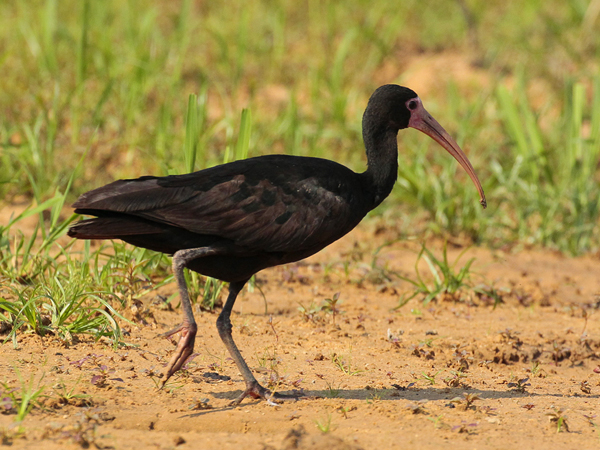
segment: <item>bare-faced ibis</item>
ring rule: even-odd
[[[466,155],[437,121],[425,110],[419,97],[411,89],[395,85],[383,85],[373,93],[364,112],[362,126],[368,164],[366,172],[356,173],[342,165],[326,159],[280,155],[263,156],[237,161],[188,174],[162,177],[146,176],[137,179],[119,180],[83,194],[73,205],[77,213],[96,217],[76,223],[68,232],[69,236],[80,239],[120,239],[133,245],[172,255],[174,275],[178,286],[183,312],[183,323],[166,335],[181,333],[178,345],[167,367],[165,381],[181,368],[193,351],[197,329],[183,273],[184,268],[228,282],[229,295],[216,323],[219,334],[245,381],[246,389],[233,403],[238,404],[246,396],[269,399],[274,395],[257,382],[233,340],[230,315],[237,296],[250,277],[262,269],[303,259],[317,252],[348,233],[390,194],[398,174],[397,132],[410,126],[430,136],[450,153],[467,172],[478,189],[481,204],[485,209],[486,201],[482,187]]]

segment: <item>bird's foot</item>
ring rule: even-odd
[[[157,335],[158,337],[165,338],[170,337],[179,332],[184,328],[185,324],[184,322],[173,329],[163,333]]]
[[[188,323],[184,322],[184,323],[172,330],[160,336],[168,337],[180,332],[181,336],[173,355],[166,368],[166,375],[161,385],[161,389],[165,385],[169,378],[182,367],[190,356],[192,355],[197,331],[197,325],[194,323]]]
[[[269,405],[274,406],[286,400],[296,400],[304,394],[295,391],[293,394],[283,394],[278,392],[274,392],[260,385],[256,380],[248,383],[245,391],[232,402],[231,401],[230,406],[236,406],[240,404],[244,398],[249,397],[265,400]]]

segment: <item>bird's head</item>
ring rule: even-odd
[[[368,122],[381,124],[387,129],[395,132],[407,128],[414,128],[428,135],[449,152],[467,172],[477,188],[480,195],[480,202],[484,209],[487,205],[484,192],[480,182],[468,158],[455,141],[446,131],[425,109],[419,96],[412,90],[406,87],[395,85],[385,85],[380,87],[372,94],[365,112],[365,118],[369,118]]]

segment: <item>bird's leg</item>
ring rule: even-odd
[[[162,384],[163,387],[170,377],[181,368],[188,358],[192,355],[197,331],[197,326],[195,321],[187,287],[184,276],[184,269],[189,262],[195,259],[219,253],[219,249],[208,247],[203,247],[192,249],[186,249],[178,251],[173,255],[173,262],[172,266],[175,278],[178,286],[183,313],[184,318],[182,324],[161,336],[170,336],[181,331],[181,337],[166,370],[166,376]]]
[[[231,404],[239,404],[248,394],[254,398],[261,398],[265,399],[271,396],[271,392],[259,384],[247,365],[235,343],[232,336],[232,325],[230,319],[230,315],[237,296],[247,281],[247,280],[240,282],[231,282],[229,286],[229,295],[220,315],[219,316],[216,323],[220,337],[240,371],[246,384],[246,390]]]
[[[268,389],[260,385],[254,376],[243,358],[232,337],[232,325],[230,319],[230,315],[237,296],[247,281],[247,280],[240,282],[232,282],[229,286],[229,295],[221,313],[217,320],[217,329],[222,340],[241,373],[246,384],[246,388],[242,394],[230,404],[237,405],[248,396],[255,398],[261,398],[270,402],[275,398],[283,399],[286,398],[297,398],[297,396],[287,396],[280,394],[274,394]]]

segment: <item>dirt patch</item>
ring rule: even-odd
[[[257,288],[240,296],[233,315],[234,337],[258,380],[281,391],[303,390],[306,398],[274,407],[251,399],[234,408],[227,406],[240,393],[244,383],[216,333],[216,313],[196,313],[200,331],[196,343],[197,355],[186,371],[161,390],[155,389],[175,344],[156,336],[180,323],[179,311],[160,311],[153,303],[156,293],[140,299],[157,320],[143,327],[127,329],[127,347],[116,349],[84,337],[69,346],[51,337],[20,335],[17,349],[5,342],[0,359],[0,379],[17,390],[33,376],[33,385],[46,385],[45,409],[34,409],[23,422],[21,435],[13,424],[15,413],[0,414],[0,438],[15,448],[79,448],[89,446],[125,449],[167,448],[240,449],[481,448],[498,449],[539,447],[592,449],[600,447],[600,326],[599,319],[600,261],[593,257],[569,258],[545,251],[525,251],[514,254],[478,248],[469,249],[461,262],[475,256],[476,283],[497,289],[501,302],[467,290],[459,300],[434,302],[425,305],[415,300],[395,311],[399,297],[410,285],[388,275],[392,273],[413,277],[417,246],[401,242],[384,248],[373,261],[371,250],[386,239],[385,233],[373,236],[361,228],[307,262],[261,271]],[[341,292],[335,315],[320,307],[337,292]],[[455,247],[448,252],[451,262],[462,249]],[[168,286],[165,293],[171,294],[176,286]]]

